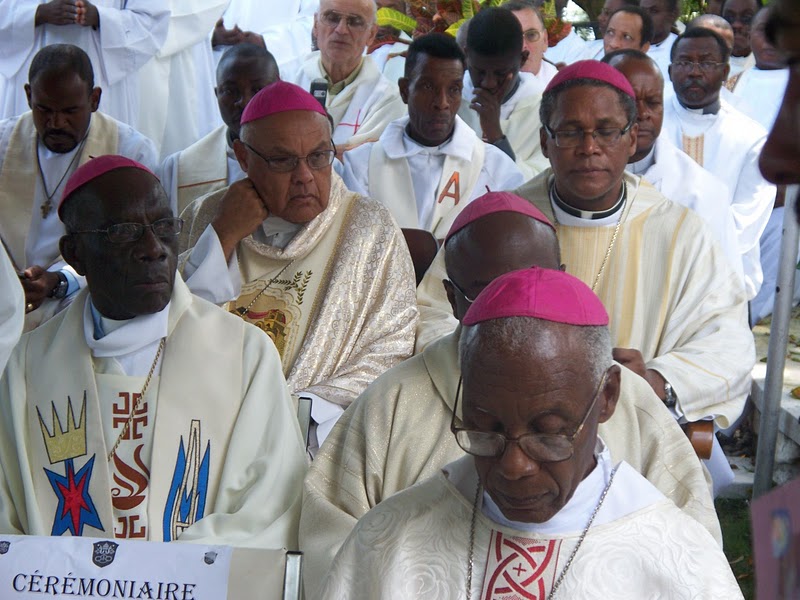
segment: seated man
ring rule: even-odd
[[[50,317],[65,304],[62,300],[76,293],[85,283],[59,255],[58,241],[65,231],[54,210],[68,177],[92,156],[119,154],[136,160],[151,168],[156,167],[157,153],[152,142],[130,127],[97,111],[100,103],[101,89],[94,86],[94,73],[88,55],[77,46],[58,44],[44,47],[34,57],[25,89],[31,111],[0,122],[0,237],[16,269],[21,272],[26,298],[26,330],[30,330]]]
[[[523,50],[528,52],[527,58],[523,61],[520,71],[532,74],[541,85],[543,89],[557,72],[556,66],[551,62],[544,59],[544,55],[548,48],[548,35],[542,14],[535,0],[507,0],[502,6],[513,13],[520,23],[523,31]]]
[[[720,244],[735,271],[743,278],[741,256],[739,252],[734,220],[727,197],[728,191],[725,183],[704,169],[661,134],[664,107],[663,100],[664,81],[657,64],[647,54],[634,50],[619,50],[608,55],[602,60],[618,70],[628,79],[636,95],[638,128],[636,152],[629,160],[626,170],[645,179],[667,198],[691,209],[701,216]]]
[[[620,393],[621,367],[612,363],[608,316],[600,300],[580,280],[558,271],[534,267],[503,275],[488,285],[465,314],[459,349],[462,378],[454,394],[450,428],[459,446],[469,454],[442,468],[435,476],[380,503],[360,520],[336,556],[323,588],[322,598],[494,598],[505,597],[622,598],[743,598],[722,549],[702,526],[684,513],[625,461],[611,455],[598,429],[612,418]]]
[[[291,391],[313,400],[312,419],[322,426],[315,431],[320,444],[340,413],[379,375],[411,354],[418,311],[414,300],[415,276],[405,240],[385,206],[349,191],[331,169],[334,151],[330,123],[324,109],[309,93],[290,83],[278,81],[262,89],[249,103],[242,116],[241,139],[234,141],[234,151],[247,177],[190,205],[183,215],[188,225],[181,238],[183,271],[190,289],[219,305],[232,300],[228,308],[269,335],[277,346]]]
[[[364,512],[397,492],[437,473],[442,466],[464,455],[447,429],[453,419],[454,401],[459,377],[458,344],[462,329],[457,330],[428,347],[424,352],[387,372],[366,390],[338,422],[306,477],[300,532],[301,545],[305,553],[305,581],[307,593],[317,590],[337,550]],[[541,212],[526,201],[509,193],[489,193],[473,202],[456,220],[445,244],[449,279],[445,283],[453,313],[461,320],[471,301],[490,281],[507,272],[535,265],[556,270],[559,266],[558,246],[554,229]],[[643,379],[625,369],[621,373],[620,402],[613,418],[600,426],[613,457],[628,461],[676,504],[720,539],[719,527],[702,466],[680,428]]]
[[[620,9],[627,6],[638,6],[638,0],[605,0],[601,10],[597,17],[597,33],[594,40],[585,42],[585,50],[582,58],[600,60],[605,55],[604,43],[606,30],[611,16]]]
[[[636,152],[635,94],[628,80],[614,68],[597,61],[581,61],[561,70],[543,96],[540,139],[552,166],[516,192],[558,223],[558,236],[566,269],[595,289],[611,315],[611,328],[616,360],[648,380],[657,395],[681,418],[690,422],[713,417],[719,428],[727,428],[739,417],[750,389],[750,373],[755,357],[753,337],[748,327],[746,298],[740,279],[700,217],[689,209],[671,202],[638,177],[624,172],[628,161]],[[443,315],[449,307],[440,287],[446,275],[442,258],[437,257],[418,289],[418,300],[426,315]],[[718,460],[720,486],[731,473],[718,443],[711,459]],[[444,318],[436,317],[421,325],[421,338],[430,339],[426,329],[442,332]]]
[[[238,44],[229,48],[218,63],[216,76],[217,84],[215,91],[221,116],[224,124],[184,150],[168,156],[159,169],[159,178],[169,195],[172,204],[179,214],[193,201],[208,193],[219,190],[244,177],[233,150],[233,142],[239,138],[241,115],[250,100],[260,89],[280,79],[277,65],[272,55],[262,47],[251,44]]]
[[[515,161],[525,177],[531,177],[546,168],[548,163],[541,152],[541,147],[530,133],[539,126],[538,109],[544,86],[530,74],[520,72],[521,65],[527,57],[527,50],[521,51],[523,32],[516,17],[505,8],[485,8],[470,20],[466,45],[467,75],[464,79],[463,98],[458,114],[483,140],[500,148]]]
[[[657,63],[665,78],[668,76],[668,70],[671,59],[671,51],[677,37],[673,30],[681,12],[681,0],[640,0],[639,6],[650,14],[654,26],[651,46],[647,53]]]
[[[321,0],[314,18],[313,32],[319,50],[307,56],[298,72],[289,79],[307,91],[315,80],[321,79],[328,84],[325,107],[332,118],[334,126],[333,141],[341,151],[364,142],[377,140],[389,122],[404,115],[405,110],[395,83],[388,80],[380,72],[370,56],[364,56],[365,49],[372,43],[377,31],[375,4],[373,0]]]
[[[175,540],[269,548],[294,547],[305,462],[299,427],[275,347],[258,330],[191,294],[176,272],[178,237],[183,221],[176,219],[157,177],[141,164],[121,156],[103,156],[85,163],[69,179],[58,211],[67,231],[61,242],[62,255],[88,282],[88,288],[63,312],[22,339],[14,351],[0,384],[0,533],[131,538],[158,541]]]
[[[753,56],[750,39],[751,35],[751,24],[754,16],[763,5],[763,0],[724,0],[722,4],[721,16],[730,23],[734,33],[734,43],[729,62],[730,66],[730,72],[731,90],[735,87],[737,79],[741,73],[755,64],[755,57]]]
[[[465,68],[463,53],[451,36],[444,34],[428,34],[417,39],[410,45],[406,62],[406,76],[399,81],[403,101],[408,105],[408,116],[391,122],[377,142],[365,144],[344,154],[342,176],[347,188],[377,200],[387,206],[401,227],[427,229],[442,239],[459,212],[473,199],[485,193],[487,186],[491,189],[506,189],[522,183],[524,178],[512,160],[497,148],[482,141],[456,114],[462,101],[461,91]]]
[[[24,295],[19,278],[4,249],[0,245],[0,372],[4,369],[10,353],[18,341],[21,333],[24,319]]]
[[[753,298],[760,289],[763,278],[760,262],[759,240],[766,227],[776,195],[775,187],[767,183],[758,171],[758,156],[766,137],[766,130],[758,123],[732,107],[720,97],[720,91],[728,73],[728,48],[720,36],[711,30],[701,27],[688,30],[674,43],[670,73],[675,93],[664,108],[664,135],[690,156],[701,166],[728,184],[730,205],[734,216],[745,278],[748,299]]]
[[[645,53],[649,48],[653,33],[653,23],[649,13],[637,6],[632,6],[619,9],[610,17],[603,40],[604,54],[623,49],[634,49]]]

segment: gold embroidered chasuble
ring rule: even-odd
[[[284,249],[260,243],[250,236],[240,242],[237,251],[243,285],[240,297],[228,306],[269,335],[280,352],[288,384],[293,392],[307,391],[346,408],[377,376],[412,354],[417,316],[414,273],[407,247],[400,231],[387,209],[375,201],[348,191],[338,176],[333,174],[328,208],[302,228]],[[227,188],[203,198],[191,206],[183,216],[187,221],[181,240],[181,250],[191,248],[212,220]]]
[[[459,329],[429,345],[424,351],[386,373],[373,383],[339,419],[311,466],[305,481],[300,527],[300,544],[305,553],[304,582],[308,597],[314,597],[338,549],[359,519],[371,509],[394,494],[436,474],[444,465],[464,455],[449,429],[460,369],[458,358]],[[683,432],[646,382],[623,368],[619,401],[613,418],[599,426],[599,435],[605,440],[613,458],[628,462],[687,514],[702,524],[721,545],[721,534],[710,491],[710,480]]]
[[[658,371],[673,385],[684,414],[690,422],[712,415],[721,428],[727,427],[740,415],[750,388],[750,371],[754,362],[754,340],[747,324],[747,301],[740,279],[733,270],[718,243],[697,214],[666,199],[648,183],[637,176],[625,173],[628,199],[621,217],[623,223],[595,291],[609,312],[612,341],[615,347],[634,348],[641,352],[648,367]],[[591,227],[562,226],[557,227],[562,259],[567,271],[591,286],[600,270],[615,229],[615,225]],[[553,172],[549,169],[515,191],[543,211],[550,219],[554,219],[548,191]]]
[[[84,308],[89,290],[83,290],[69,308],[21,339],[0,382],[0,532],[40,535],[75,535],[136,537],[146,527],[148,541],[189,540],[268,548],[295,548],[301,484],[305,471],[305,453],[293,407],[274,348],[255,330],[191,293],[178,276],[173,293],[160,375],[152,381],[144,400],[157,401],[148,414],[137,413],[121,445],[136,443],[141,418],[151,416],[152,460],[141,452],[137,480],[127,468],[109,468],[108,456],[121,423],[105,424],[104,418],[123,418],[113,413],[130,406],[134,398],[104,397],[104,392],[118,389],[120,379],[141,380],[98,373],[84,334]],[[129,450],[122,449],[120,459],[127,463],[130,457]]]

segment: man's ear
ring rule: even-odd
[[[540,135],[540,145],[544,156],[549,159],[549,152],[547,146],[548,135],[544,127],[542,126],[539,131]]]
[[[608,368],[606,379],[600,400],[601,408],[598,418],[598,423],[603,423],[609,420],[614,413],[619,397],[621,385],[621,370],[619,365],[615,364]]]
[[[31,88],[30,84],[25,83],[24,88],[25,92],[28,106],[32,109],[31,100]]]
[[[366,43],[366,48],[368,48],[372,45],[375,40],[378,31],[378,27],[377,23],[373,23],[371,30],[370,36]]]
[[[398,85],[400,93],[401,98],[406,105],[408,104],[409,92],[409,87],[410,83],[409,79],[405,77],[398,78]]]
[[[647,53],[651,46],[650,42],[647,42],[643,44],[640,49],[642,53]]]
[[[446,292],[447,297],[452,309],[454,315],[459,321],[460,319],[459,311],[457,306],[455,292],[454,288],[452,284],[449,280],[446,279],[441,281]]]
[[[245,173],[248,173],[249,156],[247,148],[240,139],[235,139],[233,145],[234,153],[238,161],[240,166]]]
[[[98,110],[101,97],[102,93],[102,89],[99,87],[94,87],[90,94],[90,100],[91,112],[95,112]]]
[[[85,270],[80,257],[80,253],[78,249],[78,239],[76,235],[66,234],[60,238],[59,243],[60,254],[67,263],[74,268],[77,273],[82,276],[85,276]]]
[[[630,138],[630,144],[629,157],[631,157],[635,154],[637,149],[638,135],[638,123],[634,123],[631,128],[629,132]]]
[[[727,80],[729,76],[730,72],[730,64],[729,62],[725,65],[724,69],[723,82]]]

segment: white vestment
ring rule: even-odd
[[[45,46],[58,43],[74,44],[87,52],[93,65],[95,84],[103,89],[100,107],[105,113],[136,128],[139,109],[139,69],[158,52],[168,35],[169,9],[157,0],[98,0],[93,3],[98,9],[100,25],[97,30],[87,26],[71,25],[59,26],[47,24],[34,27],[36,9],[45,0],[0,0],[0,75],[6,79],[5,93],[0,102],[0,119],[15,116],[29,110],[23,86],[28,82],[28,69],[35,54]]]
[[[411,354],[417,317],[413,267],[404,238],[387,209],[375,201],[348,191],[339,177],[333,174],[328,208],[289,237],[286,244],[278,246],[264,230],[270,218],[253,234],[240,241],[228,265],[211,224],[226,188],[195,201],[182,215],[186,222],[181,238],[182,266],[189,287],[219,305],[232,300],[229,308],[264,331],[278,346],[289,387],[295,393],[321,399],[344,409],[379,375]]]
[[[557,228],[562,260],[568,271],[592,287],[605,260],[606,264],[595,290],[608,312],[613,346],[640,350],[648,367],[657,371],[675,388],[680,414],[690,421],[713,416],[718,426],[725,429],[739,417],[751,386],[750,371],[755,361],[754,341],[747,324],[747,302],[741,282],[701,218],[689,209],[667,200],[646,182],[626,172],[627,197],[619,233],[609,254],[608,250],[620,213],[607,217],[605,222],[576,218],[559,211]],[[417,294],[421,318],[417,342],[418,349],[457,326],[440,281],[447,278],[443,247],[419,285]],[[552,173],[548,170],[514,192],[536,205],[551,221],[555,218],[548,191]]]
[[[513,95],[501,104],[500,117],[500,125],[515,155],[517,165],[526,179],[531,178],[549,166],[549,162],[542,152],[538,132],[541,126],[539,115],[539,108],[544,87],[531,73],[519,72],[520,83]],[[474,95],[474,89],[468,70],[465,74],[461,105],[458,114],[478,135],[483,136],[478,113],[470,108],[470,103]]]
[[[735,225],[730,205],[727,184],[700,166],[662,135],[656,140],[650,155],[641,161],[627,165],[626,170],[644,178],[669,200],[690,208],[701,216],[718,241],[733,268],[740,276],[744,285],[742,262]]]
[[[777,116],[788,83],[789,73],[789,68],[769,70],[762,70],[754,66],[742,72],[733,91],[734,97],[742,99],[750,110],[744,111],[748,116],[757,121],[767,130],[771,129]]]
[[[586,42],[585,53],[585,59],[601,60],[605,54],[604,45],[604,40],[602,37],[599,39],[592,40]]]
[[[106,154],[119,154],[135,160],[154,170],[157,165],[157,156],[152,142],[129,126],[98,112],[92,114],[85,144],[79,145],[71,152],[62,154],[51,152],[39,141],[30,111],[20,116],[0,121],[0,236],[16,269],[20,271],[36,264],[50,271],[63,270],[75,279],[75,285],[83,286],[86,281],[61,259],[58,243],[66,231],[56,212],[66,182],[77,167],[95,156]],[[26,316],[26,329],[30,329],[51,316],[63,303],[47,298],[41,307]],[[50,194],[49,212],[42,209],[47,203]],[[37,151],[42,172],[37,167]],[[42,176],[47,183],[43,187]]]
[[[327,95],[326,107],[334,123],[333,142],[338,145],[349,144],[353,145],[367,141],[376,141],[388,123],[405,115],[407,110],[400,96],[396,81],[392,83],[382,75],[370,56],[365,56],[356,79],[338,93]],[[286,78],[308,91],[313,80],[321,78],[325,79],[319,50],[306,56],[300,69],[293,78]]]
[[[342,178],[349,189],[379,201],[387,207],[402,228],[420,228],[432,231],[437,238],[443,238],[457,216],[469,202],[486,193],[487,187],[494,191],[510,189],[522,184],[525,179],[513,161],[499,149],[483,141],[457,116],[453,133],[445,143],[437,147],[426,147],[411,139],[406,132],[409,116],[389,123],[378,142],[364,144],[344,154]]]
[[[555,76],[558,72],[558,69],[550,62],[546,60],[542,60],[539,72],[533,75],[541,85],[543,89],[546,88],[549,83]]]
[[[270,548],[295,547],[305,455],[295,412],[274,346],[258,331],[190,293],[178,276],[169,306],[163,312],[134,318],[97,340],[87,290],[65,311],[22,339],[11,358],[0,385],[0,532],[40,535],[77,535],[134,537],[146,525],[146,539],[157,541],[176,540]],[[121,465],[123,452],[107,458],[119,438],[119,449],[139,439],[142,428],[150,429],[152,452],[139,451],[133,464]],[[134,409],[141,379],[153,363],[160,334],[167,339],[150,387]],[[119,525],[120,513],[145,503],[139,518]],[[155,338],[138,339],[137,332],[153,333],[153,320],[164,319],[163,334],[155,328]],[[80,502],[67,492],[80,483]],[[113,351],[115,344],[127,347],[128,355]],[[39,376],[29,377],[34,368]]]
[[[20,337],[24,320],[24,293],[16,271],[10,261],[4,248],[0,245],[0,369],[4,369],[9,356]]]
[[[586,43],[576,32],[573,27],[567,36],[558,42],[555,46],[549,47],[545,52],[545,57],[554,64],[565,63],[567,65],[585,58],[586,48]]]
[[[755,57],[752,52],[746,56],[739,57],[731,55],[729,59],[730,70],[728,79],[736,77],[741,73],[755,65]]]
[[[305,587],[309,598],[313,598],[337,550],[358,520],[370,509],[400,491],[434,475],[446,464],[464,455],[450,429],[459,376],[458,347],[460,334],[458,330],[430,345],[425,351],[390,370],[369,386],[337,423],[312,465],[306,478],[300,529],[301,546],[305,552]],[[620,397],[613,418],[598,427],[614,458],[627,461],[685,512],[701,523],[721,543],[720,530],[704,471],[685,435],[646,382],[628,370],[622,368]]]
[[[768,183],[761,174],[758,165],[759,155],[766,139],[766,129],[722,100],[717,114],[704,114],[684,108],[679,102],[677,96],[673,96],[669,101],[665,102],[662,134],[685,152],[701,166],[727,183],[730,191],[730,200],[737,231],[745,278],[748,298],[753,298],[760,288],[763,277],[760,264],[759,240],[765,228],[773,206],[776,194],[775,186]]]
[[[372,58],[378,68],[389,81],[393,83],[397,83],[398,79],[404,77],[405,63],[405,57],[400,54],[406,53],[412,40],[405,32],[400,32],[400,41],[390,44],[385,44],[375,49],[369,54]]]
[[[251,0],[231,0],[223,16],[225,28],[231,29],[236,25],[244,31],[252,31],[262,36],[267,49],[274,56],[283,74],[283,65],[299,59],[312,50],[312,35],[313,17],[319,6],[319,0],[268,0],[264,2],[255,2]],[[216,52],[218,61],[227,46],[219,46]]]
[[[565,574],[555,595],[560,598],[605,598],[639,600],[646,598],[696,599],[709,598],[743,599],[741,592],[724,554],[706,530],[682,512],[623,461],[616,465],[601,453],[595,468],[579,485],[566,505],[545,524],[508,522],[486,493],[475,499],[479,481],[472,457],[466,455],[423,483],[387,499],[362,518],[337,555],[320,596],[325,599],[466,599],[547,598],[561,574]],[[609,489],[572,562],[568,562],[605,489]],[[471,588],[467,593],[468,564],[473,564]]]
[[[652,44],[646,54],[657,63],[663,75],[665,82],[669,82],[670,80],[668,69],[671,62],[670,54],[673,45],[678,36],[674,33],[670,32],[666,38],[660,44]]]
[[[246,177],[227,141],[227,127],[223,124],[184,150],[168,156],[161,165],[157,174],[170,199],[171,204],[176,214],[180,215],[187,206],[200,197],[228,186],[232,183]]]
[[[209,39],[215,24],[222,14],[229,0],[170,0],[169,7],[171,12],[168,35],[158,52],[139,72],[140,95],[138,129],[155,142],[161,158],[190,146],[221,123],[214,88],[216,84],[215,64]]]

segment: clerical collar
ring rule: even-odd
[[[606,219],[616,214],[623,206],[626,195],[626,185],[623,179],[619,197],[616,203],[609,209],[601,211],[587,211],[576,208],[563,201],[558,195],[554,181],[550,184],[549,191],[551,202],[558,208],[569,215],[578,218],[588,220],[597,220]]]
[[[95,357],[115,357],[135,352],[167,336],[170,302],[159,312],[146,315],[140,315],[127,320],[115,320],[107,318],[100,314],[91,301],[91,297],[87,297],[84,313],[84,331],[86,341]]]
[[[287,246],[299,231],[303,228],[303,224],[298,224],[289,222],[277,216],[270,216],[262,222],[262,226],[254,232],[253,236],[256,241],[283,249]]]
[[[636,175],[642,175],[649,169],[650,169],[655,162],[654,153],[655,155],[655,143],[649,153],[640,160],[629,164],[625,167],[627,171]]]
[[[321,72],[328,84],[328,93],[330,96],[334,96],[342,92],[344,88],[351,84],[359,75],[364,63],[364,59],[362,58],[359,64],[344,80],[334,83],[322,64],[321,57],[320,58],[320,68]]]

